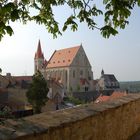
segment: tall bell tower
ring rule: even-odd
[[[36,73],[38,71],[42,72],[43,69],[44,71],[46,60],[44,59],[44,55],[42,51],[41,46],[40,40],[39,39],[38,44],[37,51],[36,51],[34,59],[34,73]]]

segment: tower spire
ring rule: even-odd
[[[44,53],[43,55],[41,47],[40,38],[38,42],[37,52],[35,54],[35,59],[42,58],[44,59]]]

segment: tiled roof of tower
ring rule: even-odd
[[[48,63],[47,68],[59,67],[63,67],[68,66],[73,62],[73,60],[75,57],[80,47],[81,46],[75,46],[75,47],[63,49],[55,51],[51,57]]]
[[[41,49],[41,44],[39,39],[37,51],[35,54],[35,59],[40,58],[44,58],[44,56]]]

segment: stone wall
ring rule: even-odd
[[[28,89],[16,88],[8,88],[8,100],[14,100],[22,102],[27,102],[26,94],[27,90]]]
[[[22,140],[79,140],[127,140],[137,131],[140,126],[140,94],[135,94],[131,95],[125,96],[115,100],[98,104],[93,104],[93,103],[75,107],[73,108],[58,111],[54,112],[44,113],[25,118],[21,120],[9,120],[5,121],[4,125],[0,127],[0,139],[3,140],[11,139]]]

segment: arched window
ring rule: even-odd
[[[73,70],[73,78],[75,78],[75,70]]]
[[[83,70],[80,70],[80,76],[83,76]]]
[[[67,82],[67,69],[65,72],[66,84]]]

